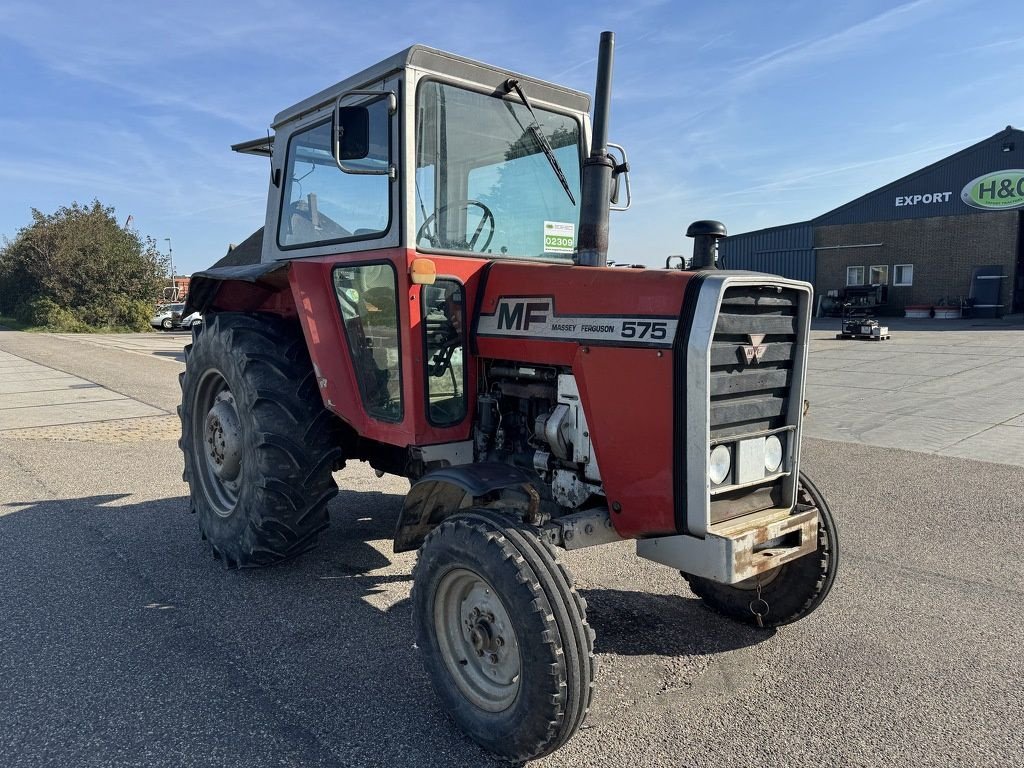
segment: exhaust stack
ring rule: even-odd
[[[607,266],[610,201],[612,174],[615,164],[607,152],[608,129],[614,49],[614,32],[601,32],[595,91],[591,148],[589,156],[583,163],[577,263],[583,266]]]

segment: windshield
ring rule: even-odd
[[[538,141],[529,128],[535,119],[522,103],[431,81],[419,86],[417,110],[417,165],[416,172],[417,244],[419,248],[490,254],[498,256],[571,260],[575,250],[579,208],[568,195]],[[535,107],[536,118],[565,176],[573,198],[579,201],[580,173],[579,124],[576,119]]]

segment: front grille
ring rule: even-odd
[[[737,286],[727,288],[724,294],[712,343],[710,360],[710,435],[712,439],[784,427],[793,378],[799,325],[799,291],[771,286]],[[759,361],[748,362],[743,347],[751,345],[750,335],[763,335],[767,348]]]

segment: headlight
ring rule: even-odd
[[[723,483],[728,476],[731,466],[731,454],[729,448],[725,445],[718,445],[711,451],[709,465],[709,476],[713,484],[717,485]]]
[[[776,472],[780,469],[783,459],[783,448],[782,443],[778,436],[771,435],[766,438],[765,445],[765,468],[767,472],[772,473]]]

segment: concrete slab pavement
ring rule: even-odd
[[[138,401],[82,378],[30,361],[7,352],[0,351],[0,437],[11,432],[86,423],[91,424],[168,415],[166,411]]]
[[[112,349],[140,354],[174,362],[184,363],[183,347],[191,341],[191,331],[110,334],[53,334],[57,338]]]
[[[889,342],[835,340],[838,321],[816,321],[808,362],[807,397],[812,405],[804,426],[807,436],[1024,466],[1024,327],[994,322],[948,321],[894,321]]]

